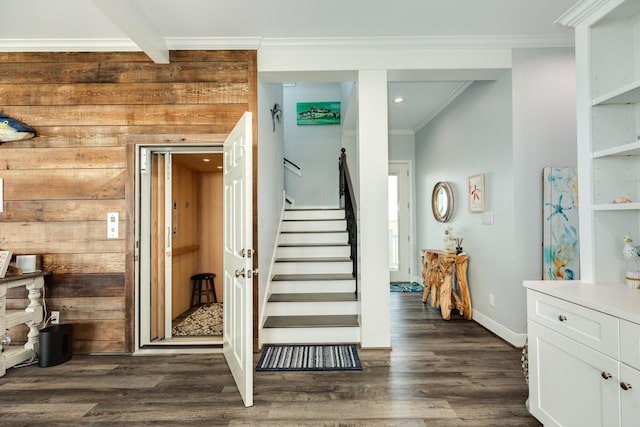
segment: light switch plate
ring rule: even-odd
[[[492,212],[486,212],[488,213],[483,213],[482,218],[482,224],[485,225],[493,225],[494,223],[494,216]]]
[[[116,212],[109,212],[107,215],[107,239],[118,239],[119,214]]]

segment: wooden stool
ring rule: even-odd
[[[214,279],[217,276],[213,273],[199,273],[191,276],[191,281],[193,282],[192,291],[192,307],[196,306],[202,303],[202,296],[205,295],[209,303],[217,301]],[[213,301],[211,301],[211,297],[213,294]]]

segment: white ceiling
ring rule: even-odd
[[[2,24],[0,28],[0,51],[66,51],[143,50],[157,62],[168,62],[168,49],[189,49],[259,48],[261,44],[271,39],[336,38],[463,36],[485,36],[530,37],[565,40],[573,36],[571,30],[553,22],[577,0],[368,0],[327,0],[312,3],[295,0],[118,0],[2,0]],[[463,89],[463,79],[434,83],[405,77],[389,83],[390,111],[389,124],[392,129],[417,130]],[[402,94],[406,103],[391,105],[391,99]]]

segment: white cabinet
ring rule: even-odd
[[[627,288],[622,285],[609,286],[570,282],[533,281],[524,283],[527,288],[527,322],[529,346],[529,405],[531,414],[546,426],[640,427],[640,292]],[[618,307],[631,307],[628,312]]]
[[[622,366],[620,371],[621,403],[621,411],[622,425],[627,426],[640,425],[640,324],[633,323],[628,321],[620,320],[620,337],[621,341],[620,346]]]
[[[581,279],[596,283],[624,283],[625,272],[634,267],[621,256],[624,236],[630,233],[638,245],[640,238],[640,0],[582,0],[558,20],[561,24],[575,26],[577,77],[578,164],[580,193]],[[615,199],[630,199],[631,203],[613,203]]]

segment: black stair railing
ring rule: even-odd
[[[345,214],[347,225],[348,239],[350,247],[350,257],[353,263],[353,276],[356,280],[356,295],[357,293],[357,222],[356,214],[357,208],[354,189],[351,179],[347,162],[346,150],[342,147],[339,159],[339,186],[341,207],[345,208]]]

